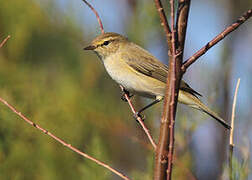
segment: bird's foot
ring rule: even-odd
[[[141,119],[143,122],[145,120],[145,116],[140,114],[141,113],[138,112],[134,113],[134,118],[135,118],[137,122],[139,122],[138,118],[142,118]]]
[[[124,89],[123,92],[123,94],[121,96],[121,100],[124,100],[122,101],[127,102],[127,99],[125,98],[125,94],[130,98],[134,96],[130,94],[129,91],[128,91]]]

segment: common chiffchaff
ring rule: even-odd
[[[116,33],[109,32],[100,35],[95,38],[88,47],[84,48],[84,50],[93,50],[99,57],[102,61],[107,71],[111,78],[124,87],[128,92],[142,96],[156,99],[154,102],[140,110],[137,115],[144,110],[162,100],[164,97],[166,87],[166,83],[168,72],[168,67],[152,55],[150,53],[134,43],[129,41],[126,37]],[[211,110],[199,100],[198,96],[202,96],[194,90],[186,83],[182,79],[179,92],[178,101],[191,107],[202,111],[206,113],[215,119],[222,124],[226,128],[230,129],[230,126],[221,118],[217,114]]]

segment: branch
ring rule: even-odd
[[[6,101],[0,97],[0,101],[9,108],[13,112],[23,119],[24,120],[29,124],[33,126],[37,129],[41,131],[45,134],[49,136],[64,146],[75,152],[84,157],[90,160],[95,162],[97,164],[104,167],[105,168],[109,170],[123,179],[127,180],[131,180],[129,178],[116,170],[110,166],[101,161],[98,160],[81,151],[74,147],[70,144],[67,143],[58,137],[41,127],[30,120],[26,117],[20,112],[19,112],[11,105]]]
[[[235,113],[236,103],[238,91],[240,82],[240,77],[237,82],[234,96],[233,104],[232,109],[231,126],[230,134],[229,151],[229,179],[232,180],[233,178],[232,173],[233,175],[233,169],[232,165],[233,153],[234,146],[233,139],[234,125]]]
[[[172,174],[173,159],[174,145],[174,131],[175,119],[177,102],[176,91],[176,63],[175,54],[176,50],[175,43],[178,44],[177,38],[176,40],[175,37],[174,18],[174,0],[170,0],[171,12],[171,17],[172,37],[172,60],[171,58],[172,63],[171,66],[172,64],[171,70],[172,68],[171,77],[171,92],[169,93],[171,96],[171,100],[169,104],[169,108],[168,111],[170,111],[170,117],[167,118],[169,125],[169,141],[168,148],[169,146],[168,153],[168,166],[166,171],[167,175],[167,180],[171,180]],[[163,111],[167,111],[166,109]],[[178,90],[177,93],[178,95]]]
[[[179,0],[178,5],[177,16],[176,27],[178,35],[178,51],[182,52],[183,53],[184,49],[185,40],[186,36],[186,32],[188,20],[189,11],[190,7],[190,4],[191,0]],[[182,53],[182,57],[183,55]]]
[[[222,32],[209,42],[202,48],[193,55],[183,63],[183,65],[181,68],[182,72],[185,73],[188,67],[195,62],[198,58],[204,54],[212,47],[227,36],[230,33],[236,29],[247,20],[252,16],[252,9],[250,9],[239,18],[238,19],[237,21],[228,27]]]
[[[148,138],[152,145],[154,149],[155,151],[156,149],[156,144],[153,139],[148,129],[145,125],[141,117],[139,115],[137,118],[138,123],[139,122]],[[124,95],[124,96],[128,103],[134,115],[136,112],[136,111],[129,97],[125,92]],[[124,90],[123,86],[120,85],[121,90],[124,92]]]
[[[11,36],[9,35],[1,42],[0,47],[1,49],[8,40]]]
[[[170,0],[171,8],[171,14],[172,22],[171,20],[172,34],[171,43],[172,43],[171,47],[168,53],[170,61],[169,62],[169,69],[167,79],[165,96],[164,101],[163,112],[161,122],[159,140],[158,144],[155,158],[155,162],[154,179],[157,180],[161,180],[166,179],[170,180],[172,175],[173,154],[174,148],[174,129],[176,112],[177,104],[179,89],[179,85],[182,77],[180,72],[182,63],[182,52],[177,52],[178,45],[177,32],[174,28],[174,0]]]
[[[93,8],[91,4],[89,4],[86,0],[82,0],[94,13],[95,14],[99,24],[101,32],[102,32],[103,35],[104,33],[104,28],[100,17],[97,11]]]
[[[172,49],[172,42],[171,44],[172,35],[167,19],[167,18],[164,11],[161,1],[162,0],[154,0],[155,2],[156,7],[160,17],[161,21],[161,26],[163,26],[165,33],[167,41],[167,42],[169,49]]]

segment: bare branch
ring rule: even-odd
[[[91,5],[92,4],[89,4],[86,0],[82,0],[94,13],[95,14],[99,24],[102,34],[104,33],[104,28],[100,17],[98,13]]]
[[[239,18],[238,19],[237,21],[230,26],[228,27],[222,32],[209,42],[202,48],[193,55],[183,63],[183,66],[181,68],[183,73],[185,73],[188,67],[195,62],[198,58],[204,54],[212,47],[224,38],[230,33],[236,29],[247,20],[252,16],[252,9],[250,9]]]
[[[184,48],[185,40],[186,36],[186,32],[188,20],[190,5],[191,0],[179,0],[178,4],[177,17],[176,26],[178,37],[178,51],[183,52]],[[182,55],[183,57],[183,54]]]
[[[0,44],[0,48],[4,47],[3,46],[11,36],[9,34]]]
[[[46,130],[40,126],[36,124],[23,115],[21,112],[19,112],[11,105],[6,101],[0,97],[0,101],[9,108],[9,109],[20,117],[24,120],[29,124],[36,128],[37,129],[41,131],[45,134],[49,136],[64,146],[68,148],[82,156],[94,162],[99,165],[100,165],[109,170],[123,179],[127,180],[131,180],[129,178],[105,163],[96,159],[81,151],[74,147],[70,144],[67,143],[58,137]]]
[[[175,64],[176,58],[175,60],[176,57],[175,52],[176,54],[175,43],[179,43],[178,42],[176,38],[175,40],[175,32],[174,23],[175,19],[174,14],[174,0],[170,0],[171,12],[171,17],[172,37],[172,58],[171,60],[173,64],[171,68],[172,69],[171,84],[171,91],[172,89],[171,96],[171,103],[170,103],[168,111],[172,111],[170,113],[170,117],[168,117],[169,125],[169,141],[168,148],[169,146],[168,155],[168,166],[166,171],[167,175],[167,180],[171,180],[172,174],[173,159],[174,145],[174,130],[175,118],[177,101],[176,98],[176,89],[175,91],[176,85],[176,62]]]
[[[172,36],[170,28],[168,23],[167,18],[164,11],[161,1],[162,0],[154,0],[155,2],[156,7],[158,11],[161,21],[161,25],[163,26],[165,33],[167,41],[167,42],[169,49],[172,49],[172,45],[171,40]]]
[[[181,82],[181,73],[180,73],[182,61],[182,52],[178,52],[177,49],[178,47],[177,32],[174,28],[174,0],[170,0],[171,8],[171,14],[172,20],[171,24],[172,30],[171,37],[171,46],[168,53],[170,61],[169,62],[169,69],[167,79],[166,89],[164,101],[163,112],[161,121],[160,130],[159,140],[156,152],[155,158],[155,162],[154,179],[157,180],[161,180],[166,179],[170,180],[172,175],[173,154],[174,148],[174,128],[176,112],[180,80]]]
[[[138,116],[137,119],[138,123],[139,122],[148,138],[152,145],[155,150],[156,150],[156,144],[153,139],[148,129],[145,125],[141,117]],[[124,96],[128,103],[134,115],[136,112],[136,111],[129,97],[125,92],[124,95]],[[124,90],[123,86],[120,85],[121,90],[124,92]]]

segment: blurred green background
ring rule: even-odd
[[[110,79],[96,55],[82,50],[100,31],[95,16],[81,0],[75,1],[58,0],[54,1],[44,0],[14,0],[8,1],[0,0],[0,42],[8,35],[12,36],[0,51],[0,96],[6,100],[33,121],[83,151],[105,162],[126,174],[134,179],[152,179],[154,155],[152,148],[138,123],[134,120],[127,103],[120,100],[121,93],[117,84]],[[251,124],[251,78],[252,66],[251,59],[252,25],[251,20],[244,24],[241,28],[215,47],[188,71],[185,77],[190,85],[204,95],[204,100],[213,109],[221,114],[225,119],[229,119],[234,87],[238,77],[242,78],[237,107],[237,117],[235,137],[235,176],[239,179],[247,179],[252,178],[250,174],[250,148],[251,136],[250,132]],[[90,161],[79,156],[27,124],[2,104],[0,104],[0,179],[6,180],[37,179],[35,180],[62,179],[120,179],[107,170]],[[176,123],[176,144],[174,168],[174,179],[227,179],[226,165],[227,151],[227,133],[209,117],[183,106],[179,105]],[[167,64],[167,48],[164,34],[153,1],[115,0],[104,1],[98,0],[91,2],[101,15],[106,31],[113,31],[126,35],[133,41],[143,46]],[[196,1],[192,2],[187,36],[185,57],[188,57],[232,22],[252,5],[249,0],[241,2],[224,1]],[[155,139],[158,139],[162,102],[144,113],[147,117],[145,122]],[[149,101],[135,97],[133,97],[137,110]],[[167,8],[167,1],[163,4]]]

